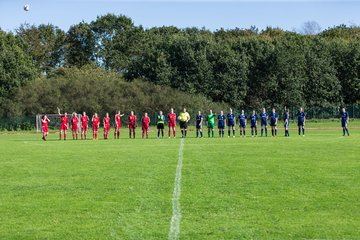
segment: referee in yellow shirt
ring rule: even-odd
[[[184,107],[183,112],[180,113],[179,117],[181,133],[182,133],[182,138],[185,138],[187,134],[188,122],[190,120],[190,116],[189,113],[186,111],[186,107],[185,109]]]

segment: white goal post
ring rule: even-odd
[[[45,114],[37,114],[36,117],[36,132],[38,133],[42,131],[42,124],[41,120],[42,116],[46,115],[49,119],[50,120],[49,125],[49,131],[50,129],[55,130],[59,130],[60,126],[60,118],[59,114],[49,114],[43,113]],[[78,130],[82,129],[81,128],[81,124],[80,120],[82,115],[81,114],[77,114],[78,120],[79,118],[78,126]],[[69,124],[69,129],[71,132],[71,122],[72,114],[68,114]]]

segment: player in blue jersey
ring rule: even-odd
[[[246,116],[244,112],[244,110],[242,110],[238,117],[239,121],[240,132],[240,136],[244,135],[243,136],[245,137],[246,135],[245,131],[246,125]]]
[[[265,108],[263,108],[261,114],[260,112],[261,126],[261,137],[263,136],[264,128],[265,130],[266,137],[268,135],[267,132],[267,125],[268,115]]]
[[[277,127],[278,117],[279,117],[275,110],[275,107],[274,109],[273,107],[272,112],[270,115],[270,123],[272,135],[274,138],[277,134]]]
[[[346,112],[345,108],[342,108],[341,112],[340,110],[341,123],[343,130],[343,135],[344,137],[346,132],[349,137],[348,123],[349,121],[349,116],[348,112]]]
[[[303,108],[301,107],[298,112],[297,114],[298,120],[298,124],[297,122],[298,128],[298,134],[301,135],[301,130],[304,137],[305,135],[305,127],[306,115]]]
[[[253,110],[251,116],[250,114],[251,128],[251,132],[253,138],[254,136],[254,132],[256,137],[257,135],[257,121],[258,117],[255,110]]]
[[[285,106],[284,122],[285,133],[285,137],[288,137],[289,135],[289,127],[290,121],[289,108],[288,110]]]
[[[226,117],[223,113],[223,110],[222,112],[221,110],[220,115],[218,115],[218,125],[219,135],[220,137],[224,137],[224,130],[226,126],[225,125]]]
[[[235,123],[236,125],[235,120],[236,122],[235,118],[235,114],[234,114],[232,109],[230,107],[230,111],[227,115],[227,119],[228,131],[228,137],[230,137],[231,133],[231,131],[232,129],[233,137],[235,137]]]
[[[203,117],[200,110],[199,112],[198,110],[198,114],[196,116],[196,138],[200,137],[199,136],[199,133],[201,138],[203,137],[202,127],[203,121]]]

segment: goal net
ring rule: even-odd
[[[49,119],[50,121],[48,125],[49,126],[49,130],[59,130],[60,126],[60,118],[59,114],[37,114],[36,117],[36,130],[37,132],[41,132],[42,130],[42,124],[41,120],[42,116],[46,115]],[[81,118],[81,114],[77,114],[78,120],[79,118],[78,126],[78,130],[82,129],[81,128],[81,124],[80,120]],[[69,129],[71,132],[71,122],[72,114],[68,114],[69,124]]]

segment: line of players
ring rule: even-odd
[[[208,131],[208,137],[214,137],[215,123],[215,119],[217,116],[217,125],[220,137],[224,137],[226,125],[228,128],[228,137],[235,137],[235,128],[237,119],[240,129],[240,136],[246,136],[247,115],[243,111],[236,117],[231,108],[229,113],[225,116],[222,110],[218,116],[210,110],[208,115],[204,117],[199,110],[196,116],[196,137],[203,137],[202,127],[205,121]],[[156,117],[157,138],[164,138],[165,119],[168,124],[168,136],[170,139],[172,131],[174,139],[176,136],[176,120],[179,120],[182,138],[187,136],[188,124],[190,116],[185,107],[178,117],[172,107],[166,118],[161,110]],[[269,115],[264,107],[263,108],[261,114],[257,115],[254,109],[249,117],[250,121],[251,135],[253,137],[257,136],[257,131],[258,119],[260,119],[261,129],[261,136],[268,136],[268,120],[270,123],[272,137],[277,136],[277,129],[279,116],[274,107]],[[84,111],[80,119],[73,112],[70,122],[71,124],[72,136],[74,140],[78,140],[78,125],[80,120],[81,126],[81,139],[86,140],[89,122],[89,118]],[[297,117],[298,134],[305,137],[305,127],[306,115],[303,108],[300,108],[296,115]],[[66,113],[61,114],[59,107],[58,112],[61,120],[59,138],[66,140],[66,134],[69,127],[69,121]],[[339,113],[340,113],[343,136],[346,134],[349,136],[348,124],[349,116],[344,107]],[[128,118],[129,138],[135,138],[135,131],[137,118],[132,110]],[[98,132],[100,128],[100,117],[95,113],[92,117],[91,121],[92,123],[93,139],[98,139]],[[150,118],[146,112],[141,118],[142,130],[142,138],[148,137]],[[120,139],[121,118],[125,115],[118,111],[115,115],[115,124],[114,139]],[[104,139],[108,139],[111,122],[108,112],[106,115],[103,119]],[[48,134],[48,124],[50,121],[45,114],[41,119],[42,125],[43,140],[46,141]],[[284,123],[285,137],[290,136],[289,132],[290,118],[289,109],[285,108]]]

